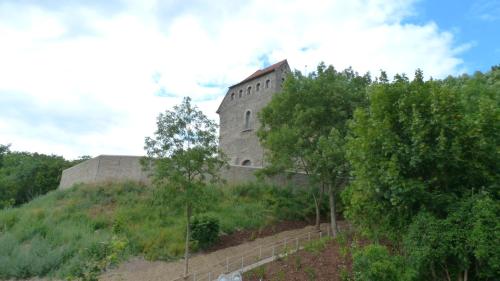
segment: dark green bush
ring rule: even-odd
[[[197,241],[200,248],[205,249],[209,247],[215,243],[218,239],[220,226],[219,225],[219,220],[216,218],[204,215],[200,216],[195,216],[191,224],[191,239]]]
[[[403,263],[400,257],[390,255],[386,247],[380,245],[372,244],[355,252],[353,258],[353,271],[355,280],[360,281],[400,281],[405,280],[402,271],[403,267]]]

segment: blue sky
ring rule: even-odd
[[[453,34],[455,41],[459,44],[469,45],[469,48],[459,55],[464,60],[463,65],[468,73],[476,71],[488,71],[493,65],[500,64],[500,0],[474,0],[470,1],[462,0],[457,1],[447,0],[443,0],[431,1],[428,0],[417,2],[415,6],[415,15],[409,18],[408,22],[420,24],[431,21],[433,21],[438,25],[440,29],[449,31]]]
[[[375,75],[382,69],[390,74],[401,73],[411,74],[418,68],[422,68],[426,76],[438,78],[481,70],[486,71],[493,65],[500,64],[500,0],[453,1],[401,0],[275,0],[271,1],[197,0],[182,1],[168,0],[66,0],[0,0],[0,144],[12,144],[12,149],[62,155],[70,159],[81,155],[118,154],[142,155],[145,136],[151,135],[155,128],[155,118],[161,112],[180,102],[184,96],[191,96],[196,103],[211,119],[219,120],[215,112],[229,86],[240,81],[258,69],[286,58],[294,69],[312,71],[321,60],[340,69],[351,66],[360,73],[369,72]]]

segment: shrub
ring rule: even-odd
[[[375,280],[380,281],[399,281],[404,280],[401,270],[403,264],[399,257],[390,255],[386,247],[380,245],[372,244],[355,252],[353,258],[353,272],[356,281],[371,281]]]
[[[217,241],[219,233],[219,220],[216,218],[204,215],[200,216],[195,216],[191,224],[191,232],[192,230],[191,236],[192,240],[197,241],[200,248],[205,249],[212,245]]]

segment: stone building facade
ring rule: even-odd
[[[283,81],[290,70],[288,63],[284,60],[268,67],[257,71],[242,81],[232,86],[228,90],[217,111],[220,118],[219,144],[221,149],[230,157],[228,169],[221,170],[221,176],[228,184],[232,185],[257,180],[254,174],[259,168],[265,166],[264,151],[255,132],[260,126],[257,116],[258,112],[270,102],[273,95],[281,90]],[[92,184],[111,182],[135,181],[150,184],[148,173],[143,170],[140,164],[140,156],[101,155],[63,171],[59,189],[69,188],[79,183]],[[268,184],[283,185],[307,186],[309,181],[305,174],[298,173],[290,176],[278,175],[264,179]]]
[[[280,91],[286,75],[291,71],[286,59],[266,68],[257,71],[245,79],[229,88],[217,111],[220,119],[220,124],[219,145],[221,149],[229,158],[229,164],[235,166],[242,166],[261,167],[265,166],[264,151],[256,134],[257,131],[260,126],[257,115],[259,111],[271,101],[273,95]]]

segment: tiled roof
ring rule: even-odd
[[[263,69],[258,70],[251,75],[240,82],[229,87],[230,88],[232,88],[239,85],[252,80],[259,77],[271,72],[277,69],[282,65],[288,62],[287,61],[286,59],[284,60],[267,67]]]

